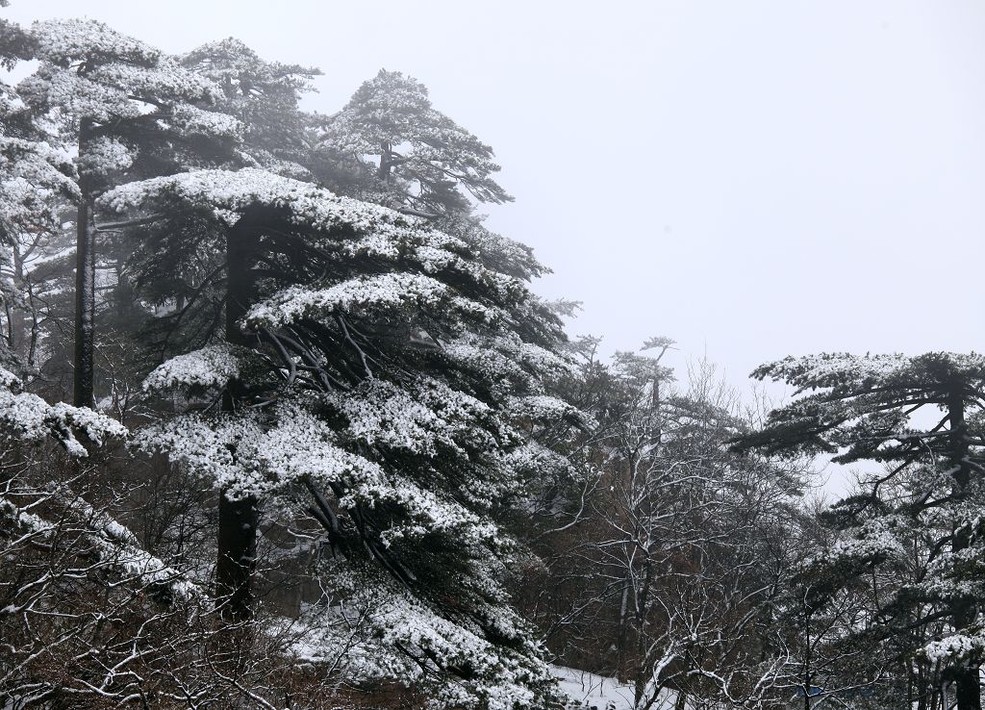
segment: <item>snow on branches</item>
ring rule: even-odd
[[[839,590],[870,576],[880,625],[894,630],[893,640],[915,658],[946,669],[971,696],[978,697],[982,618],[980,606],[985,556],[981,533],[985,462],[985,356],[932,351],[919,356],[825,354],[784,360],[759,367],[754,376],[784,381],[796,387],[799,397],[770,413],[765,428],[737,439],[737,447],[793,454],[828,452],[839,462],[870,460],[881,468],[860,478],[858,492],[833,506],[827,515],[842,530],[839,540],[817,557],[813,577],[824,580],[828,602]]]
[[[392,383],[374,379],[365,381],[356,391],[347,393],[332,392],[326,395],[326,401],[348,421],[343,434],[351,440],[358,440],[369,446],[380,444],[434,457],[439,447],[463,454],[464,450],[456,442],[456,438],[465,439],[489,412],[489,406],[434,379],[419,379],[400,389]]]
[[[510,609],[504,584],[518,546],[501,527],[539,466],[559,455],[532,439],[543,429],[588,425],[574,408],[552,395],[554,378],[570,373],[559,319],[528,290],[527,279],[541,271],[527,248],[446,215],[453,236],[437,228],[431,212],[406,204],[404,213],[335,194],[319,186],[254,168],[235,170],[197,169],[207,165],[288,164],[308,148],[278,144],[281,135],[303,136],[304,121],[283,123],[313,70],[266,63],[232,40],[200,49],[181,62],[94,21],[38,22],[32,30],[40,66],[0,103],[22,103],[44,134],[66,146],[63,156],[36,144],[1,138],[0,220],[22,229],[38,206],[29,197],[68,196],[78,207],[79,255],[96,246],[98,231],[144,242],[122,271],[146,303],[176,305],[159,323],[175,325],[164,344],[191,343],[148,374],[142,386],[153,409],[157,396],[173,396],[174,407],[132,438],[137,450],[166,456],[176,474],[191,474],[197,495],[204,480],[219,496],[215,594],[223,621],[255,622],[251,587],[261,520],[270,515],[326,552],[353,585],[333,590],[323,610],[336,615],[359,593],[373,604],[372,644],[437,689],[433,697],[447,706],[543,707],[552,683],[529,631]],[[401,128],[413,132],[414,159],[396,167],[396,144],[388,147],[383,181],[415,186],[422,201],[454,206],[473,197],[498,203],[510,197],[488,176],[497,169],[489,147],[430,107],[422,85],[384,72],[379,81],[393,84],[395,100],[365,112],[380,86],[369,86],[336,126],[364,132],[402,111]],[[22,441],[54,436],[74,456],[85,456],[87,444],[128,435],[121,425],[90,409],[49,404],[20,390],[14,375],[0,370],[0,430]],[[95,550],[143,585],[169,581],[173,570],[143,551],[125,527],[95,514],[82,532]],[[92,401],[92,366],[77,362],[77,401]],[[94,277],[79,287],[80,312],[95,305]],[[134,221],[102,222],[103,211],[138,212]],[[77,344],[93,334],[82,312]],[[135,176],[160,176],[119,185]]]
[[[390,510],[393,517],[388,528],[380,532],[379,539],[386,548],[395,541],[436,534],[455,534],[462,545],[497,544],[497,529],[452,498],[440,496],[411,479],[342,447],[341,438],[325,421],[313,415],[301,401],[280,401],[271,412],[207,420],[197,414],[185,414],[139,432],[135,441],[143,450],[164,452],[174,462],[211,482],[218,490],[225,490],[230,498],[288,496],[312,483],[334,492],[339,508],[351,511],[361,508]],[[403,431],[409,443],[414,436],[427,440],[433,436],[421,427],[413,431],[391,421],[390,439]],[[394,419],[412,420],[413,414],[390,411]],[[386,427],[378,427],[373,435],[385,435]]]
[[[954,664],[952,663],[965,664],[980,659],[985,651],[985,639],[980,636],[971,636],[959,633],[948,636],[942,639],[930,642],[922,650],[922,656],[931,663]]]
[[[132,166],[134,157],[130,149],[120,141],[112,137],[102,136],[90,141],[85,152],[79,156],[78,163],[79,172],[84,175],[100,175],[117,172],[123,172]]]
[[[31,29],[37,44],[36,52],[38,59],[66,68],[80,62],[95,63],[114,59],[152,67],[161,57],[161,52],[140,41],[113,30],[103,23],[86,19],[68,19],[36,22]]]
[[[36,116],[43,117],[47,128],[77,149],[81,172],[98,180],[110,174],[126,171],[135,161],[160,152],[161,145],[151,146],[155,135],[167,134],[173,140],[172,149],[190,136],[203,137],[216,144],[236,143],[243,129],[235,118],[201,108],[215,103],[222,91],[210,80],[186,68],[174,58],[93,20],[74,19],[36,22],[30,32],[37,46],[38,69],[19,83],[16,93]]]
[[[204,170],[131,183],[112,190],[101,198],[102,205],[118,212],[139,209],[166,209],[165,205],[182,205],[209,209],[216,219],[232,227],[248,209],[274,209],[285,221],[306,236],[304,242],[352,261],[365,259],[387,269],[385,273],[362,274],[317,288],[308,284],[289,287],[266,302],[255,306],[246,320],[265,326],[279,326],[311,311],[349,310],[355,306],[421,308],[450,308],[459,314],[488,323],[503,316],[498,303],[530,299],[522,280],[485,267],[472,258],[466,242],[434,230],[427,222],[383,207],[339,196],[314,185],[251,168],[238,171]],[[455,275],[457,289],[449,289],[450,276]],[[472,295],[481,293],[485,296],[481,301]]]
[[[299,286],[286,289],[268,300],[252,307],[244,319],[246,324],[252,327],[276,327],[291,323],[303,317],[313,318],[324,317],[334,312],[357,313],[388,311],[413,311],[423,308],[433,309],[443,307],[459,313],[475,316],[490,322],[497,314],[495,310],[466,298],[452,296],[447,285],[425,275],[402,273],[386,273],[372,276],[354,278],[323,289],[311,289]]]
[[[200,75],[185,68],[159,50],[110,28],[103,23],[88,19],[60,19],[33,23],[31,33],[35,40],[37,58],[44,64],[59,70],[52,75],[81,77],[95,85],[124,89],[140,98],[163,94],[188,100],[199,99],[213,100],[219,95],[216,85]],[[54,99],[67,97],[52,95],[51,106],[65,106]]]
[[[13,234],[32,229],[52,230],[57,227],[59,198],[78,199],[78,194],[71,158],[68,154],[42,141],[32,141],[0,135],[0,218],[0,240],[8,238]]]
[[[374,169],[382,193],[393,200],[423,209],[456,212],[468,204],[466,194],[482,202],[501,203],[513,199],[490,176],[500,169],[493,159],[492,149],[448,117],[432,107],[427,90],[421,83],[400,73],[381,70],[376,77],[361,86],[344,109],[325,121],[322,139],[324,146],[354,161],[367,164]]]
[[[140,208],[163,197],[173,197],[180,201],[211,207],[229,224],[237,219],[237,213],[250,206],[264,204],[287,209],[289,218],[294,223],[324,230],[344,224],[367,231],[387,231],[393,212],[381,207],[335,195],[312,184],[278,176],[260,169],[247,168],[239,171],[204,170],[154,178],[121,186],[103,197],[102,202],[109,208],[120,212]],[[408,218],[402,218],[403,227],[414,223]]]
[[[143,382],[143,390],[148,391],[183,390],[198,388],[224,387],[231,379],[239,376],[240,366],[234,348],[226,344],[219,344],[174,357],[154,369]]]
[[[521,638],[527,631],[514,612],[490,607],[489,613],[495,616],[501,637],[515,639],[516,649],[505,653],[489,641],[478,627],[435,618],[435,610],[392,583],[368,586],[360,584],[360,578],[332,565],[331,572],[337,583],[336,590],[345,600],[341,605],[313,608],[291,625],[296,637],[289,650],[299,661],[336,667],[350,682],[363,683],[398,677],[425,690],[436,707],[482,707],[501,710],[535,706],[545,701],[545,689],[552,684],[547,666],[536,658],[540,654],[536,644]],[[459,678],[448,671],[458,669]]]
[[[524,640],[516,629],[507,633],[496,625],[510,613],[502,585],[515,545],[499,526],[497,517],[520,500],[538,464],[552,459],[547,448],[526,446],[531,433],[546,427],[587,426],[574,408],[551,395],[552,379],[570,371],[570,362],[558,353],[563,338],[558,319],[532,296],[521,276],[496,271],[494,259],[483,264],[473,244],[435,230],[427,221],[334,194],[321,188],[254,168],[236,171],[202,170],[131,183],[104,193],[99,205],[119,212],[136,211],[162,216],[152,253],[167,260],[168,249],[218,261],[215,246],[225,244],[226,294],[227,338],[237,351],[212,346],[165,362],[145,382],[147,390],[177,389],[206,400],[199,412],[179,414],[142,431],[136,440],[143,449],[163,453],[183,469],[209,481],[230,503],[306,510],[322,530],[324,542],[349,565],[368,590],[395,585],[422,609],[418,635],[386,641],[463,683],[474,672],[462,660],[434,661],[441,637],[470,633],[499,655],[483,673],[500,667]],[[519,652],[532,682],[541,663],[532,645]],[[525,705],[537,694],[528,687],[514,700]],[[222,412],[216,411],[218,389],[222,389]]]
[[[921,408],[937,407],[945,409],[949,396],[985,390],[985,357],[974,353],[964,354],[933,352],[914,357],[897,354],[857,356],[841,353],[794,357],[761,366],[753,374],[755,378],[782,381],[796,387],[798,396],[789,404],[770,413],[768,425],[763,431],[741,439],[740,447],[764,447],[767,451],[786,450],[807,453],[838,453],[834,460],[847,463],[867,458],[878,461],[901,461],[948,439],[949,430],[938,428],[925,433],[913,428],[910,414]],[[969,405],[977,409],[981,404],[971,399]]]
[[[88,457],[88,451],[77,435],[84,434],[87,440],[98,447],[108,438],[125,438],[128,434],[127,429],[118,422],[104,415],[87,408],[75,407],[63,403],[49,404],[35,394],[20,392],[21,385],[20,380],[7,370],[0,368],[0,432],[15,439],[25,441],[40,441],[53,436],[72,457]]]

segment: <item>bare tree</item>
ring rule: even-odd
[[[652,708],[666,687],[699,699],[765,707],[776,699],[789,654],[781,630],[775,621],[790,551],[780,543],[797,520],[796,501],[802,485],[800,473],[763,460],[729,453],[727,442],[747,426],[736,414],[736,399],[705,362],[691,366],[689,388],[679,391],[662,359],[673,343],[657,338],[646,345],[656,354],[620,353],[611,368],[594,368],[593,378],[603,383],[604,396],[593,394],[598,425],[587,457],[596,467],[590,483],[573,490],[569,506],[570,522],[545,534],[541,544],[550,569],[545,596],[559,592],[553,607],[535,606],[533,612],[546,629],[549,641],[568,663],[618,675],[634,685],[637,708]]]

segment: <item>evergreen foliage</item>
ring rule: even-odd
[[[513,199],[490,176],[500,169],[493,161],[493,150],[432,106],[426,88],[419,82],[398,72],[381,70],[376,77],[360,86],[343,110],[323,121],[321,143],[331,158],[340,159],[351,166],[351,172],[365,176],[361,198],[396,208],[406,208],[425,213],[469,213],[469,197],[481,202],[502,203]]]
[[[129,184],[105,194],[103,203],[119,210],[142,208],[155,222],[146,252],[160,259],[147,268],[179,269],[201,249],[213,253],[226,242],[225,310],[237,313],[225,335],[226,350],[213,346],[170,360],[149,376],[147,387],[176,388],[186,396],[210,395],[227,403],[211,416],[196,411],[170,418],[141,434],[144,448],[161,451],[193,474],[209,477],[230,501],[282,499],[302,502],[323,526],[329,548],[352,563],[345,576],[358,575],[360,595],[399,595],[417,620],[395,644],[425,672],[458,676],[435,692],[471,693],[492,703],[496,692],[528,705],[548,686],[548,677],[501,587],[501,566],[509,560],[513,544],[496,526],[496,516],[519,500],[525,481],[536,473],[517,422],[578,418],[576,410],[547,394],[548,379],[567,365],[556,353],[563,336],[557,319],[529,293],[523,280],[485,268],[468,243],[436,231],[424,221],[259,170],[235,171],[201,171]],[[449,633],[468,645],[469,652],[446,646]],[[338,605],[347,595],[334,589],[322,603]],[[180,250],[167,250],[169,236],[180,234]]]
[[[953,354],[788,357],[753,374],[793,385],[798,393],[756,428],[706,362],[691,366],[688,386],[676,385],[666,337],[600,362],[597,338],[568,343],[560,321],[572,304],[542,302],[530,287],[545,270],[528,247],[489,230],[474,211],[478,203],[507,203],[490,147],[433,107],[425,85],[399,72],[382,70],[332,116],[312,116],[300,109],[320,70],[267,60],[231,37],[174,57],[92,20],[57,20],[22,28],[0,19],[0,67],[36,59],[33,74],[0,87],[0,707],[435,707],[492,710],[581,707],[558,695],[549,662],[617,676],[637,708],[897,707],[977,709],[985,639],[982,623],[985,358]],[[830,508],[805,505],[806,459],[875,464],[852,495]],[[75,379],[71,404],[61,379]]]
[[[736,446],[789,454],[826,452],[842,463],[869,460],[885,466],[885,470],[866,476],[858,493],[837,503],[827,517],[846,532],[841,540],[809,561],[807,579],[815,578],[823,568],[828,581],[816,604],[829,600],[846,585],[864,575],[873,575],[872,617],[877,623],[885,654],[872,660],[877,666],[895,658],[914,665],[922,685],[917,694],[925,698],[935,690],[926,684],[944,666],[938,681],[954,681],[959,709],[980,708],[979,670],[982,660],[981,612],[983,556],[981,518],[985,456],[982,409],[985,398],[985,357],[936,352],[918,356],[886,355],[857,357],[841,353],[788,359],[760,367],[754,375],[784,381],[796,387],[799,395],[792,403],[771,412],[764,429],[737,440]],[[849,631],[871,634],[864,625]]]

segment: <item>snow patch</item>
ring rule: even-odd
[[[601,676],[573,668],[558,666],[550,666],[551,673],[557,680],[561,691],[572,701],[569,707],[602,710],[634,710],[634,690],[632,685],[620,682],[615,678]],[[673,710],[677,701],[677,694],[670,690],[665,690],[660,693],[656,702],[651,706],[652,710]]]

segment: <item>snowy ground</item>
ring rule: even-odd
[[[576,703],[580,703],[586,708],[600,710],[633,710],[633,686],[622,684],[614,678],[607,678],[575,669],[557,666],[552,666],[552,672],[559,681],[560,688]],[[677,695],[672,691],[663,691],[657,702],[652,706],[652,710],[673,710]]]

